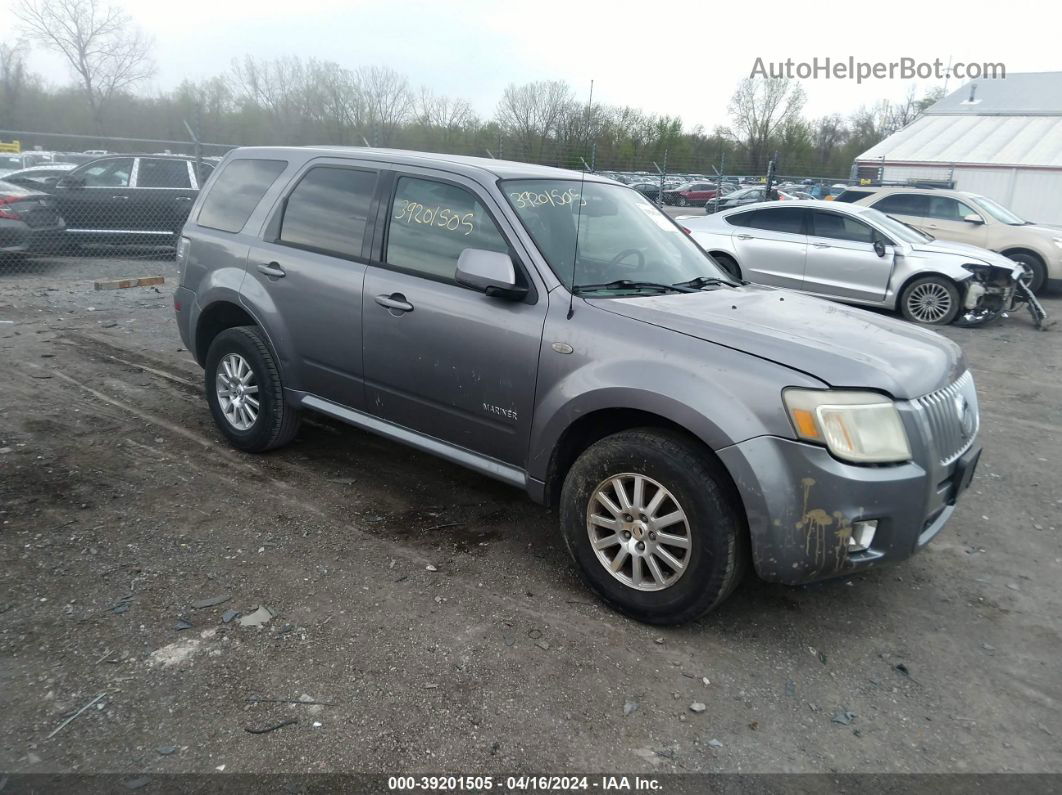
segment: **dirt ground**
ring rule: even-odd
[[[0,769],[11,772],[418,772],[1062,772],[1062,473],[1062,349],[1059,331],[1037,333],[1023,314],[979,330],[945,329],[969,355],[980,391],[985,449],[978,476],[942,536],[909,563],[801,589],[767,585],[750,578],[719,611],[697,623],[667,631],[639,625],[605,609],[580,585],[555,531],[555,517],[506,486],[328,420],[311,419],[290,447],[261,457],[238,454],[216,432],[201,393],[201,372],[180,343],[172,317],[173,263],[84,258],[40,264],[33,272],[0,272]],[[165,274],[164,287],[95,292],[93,277]],[[227,610],[249,616],[260,606],[273,616],[260,628],[225,620]],[[1062,297],[1047,299],[1047,311],[1062,317]],[[298,721],[264,734],[249,733],[290,719]]]

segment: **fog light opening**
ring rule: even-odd
[[[849,553],[855,553],[867,551],[871,547],[877,528],[877,520],[865,520],[852,523],[851,533],[847,542],[847,549]]]

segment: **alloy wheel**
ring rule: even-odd
[[[952,308],[952,297],[947,289],[942,285],[932,281],[917,285],[907,297],[907,308],[911,316],[924,323],[935,323],[948,315]]]
[[[687,515],[672,493],[660,483],[646,476],[632,473],[621,473],[603,480],[593,491],[587,508],[586,523],[590,543],[600,564],[615,578],[624,584],[639,591],[659,591],[674,585],[688,568],[692,551],[692,536]]]
[[[244,357],[236,353],[228,353],[219,362],[216,374],[216,392],[224,417],[233,428],[242,431],[249,430],[255,423],[258,417],[260,405],[257,395],[259,390],[253,369]]]

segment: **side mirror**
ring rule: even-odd
[[[480,249],[468,248],[462,251],[458,260],[456,272],[456,281],[462,285],[483,292],[488,296],[519,300],[527,295],[527,288],[517,284],[515,267],[509,255],[503,253]]]
[[[977,213],[972,213],[967,215],[963,219],[965,222],[977,225],[983,225],[984,221]]]
[[[873,248],[875,252],[878,257],[885,257],[886,253],[886,247],[884,242],[880,239],[875,239],[873,244]]]
[[[60,178],[56,183],[56,187],[61,188],[80,188],[84,187],[85,182],[83,177],[77,176],[69,175]]]

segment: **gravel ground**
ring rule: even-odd
[[[719,611],[697,623],[666,631],[639,625],[605,609],[581,587],[555,531],[556,517],[504,485],[325,419],[309,420],[292,446],[261,457],[236,453],[216,433],[201,393],[201,372],[181,346],[171,315],[174,264],[166,260],[62,259],[0,274],[0,579],[0,769],[12,772],[387,772],[1062,772],[1062,543],[1062,475],[1057,465],[1062,417],[1062,353],[1057,332],[1038,333],[1023,314],[982,329],[943,331],[966,349],[980,388],[985,449],[977,479],[944,532],[926,551],[900,566],[798,589],[747,581]],[[165,274],[163,287],[95,292],[92,278]],[[262,627],[226,620],[228,610],[249,617],[264,606]],[[1062,316],[1062,299],[1047,299],[1048,312]],[[268,733],[250,733],[288,720],[298,721]]]

